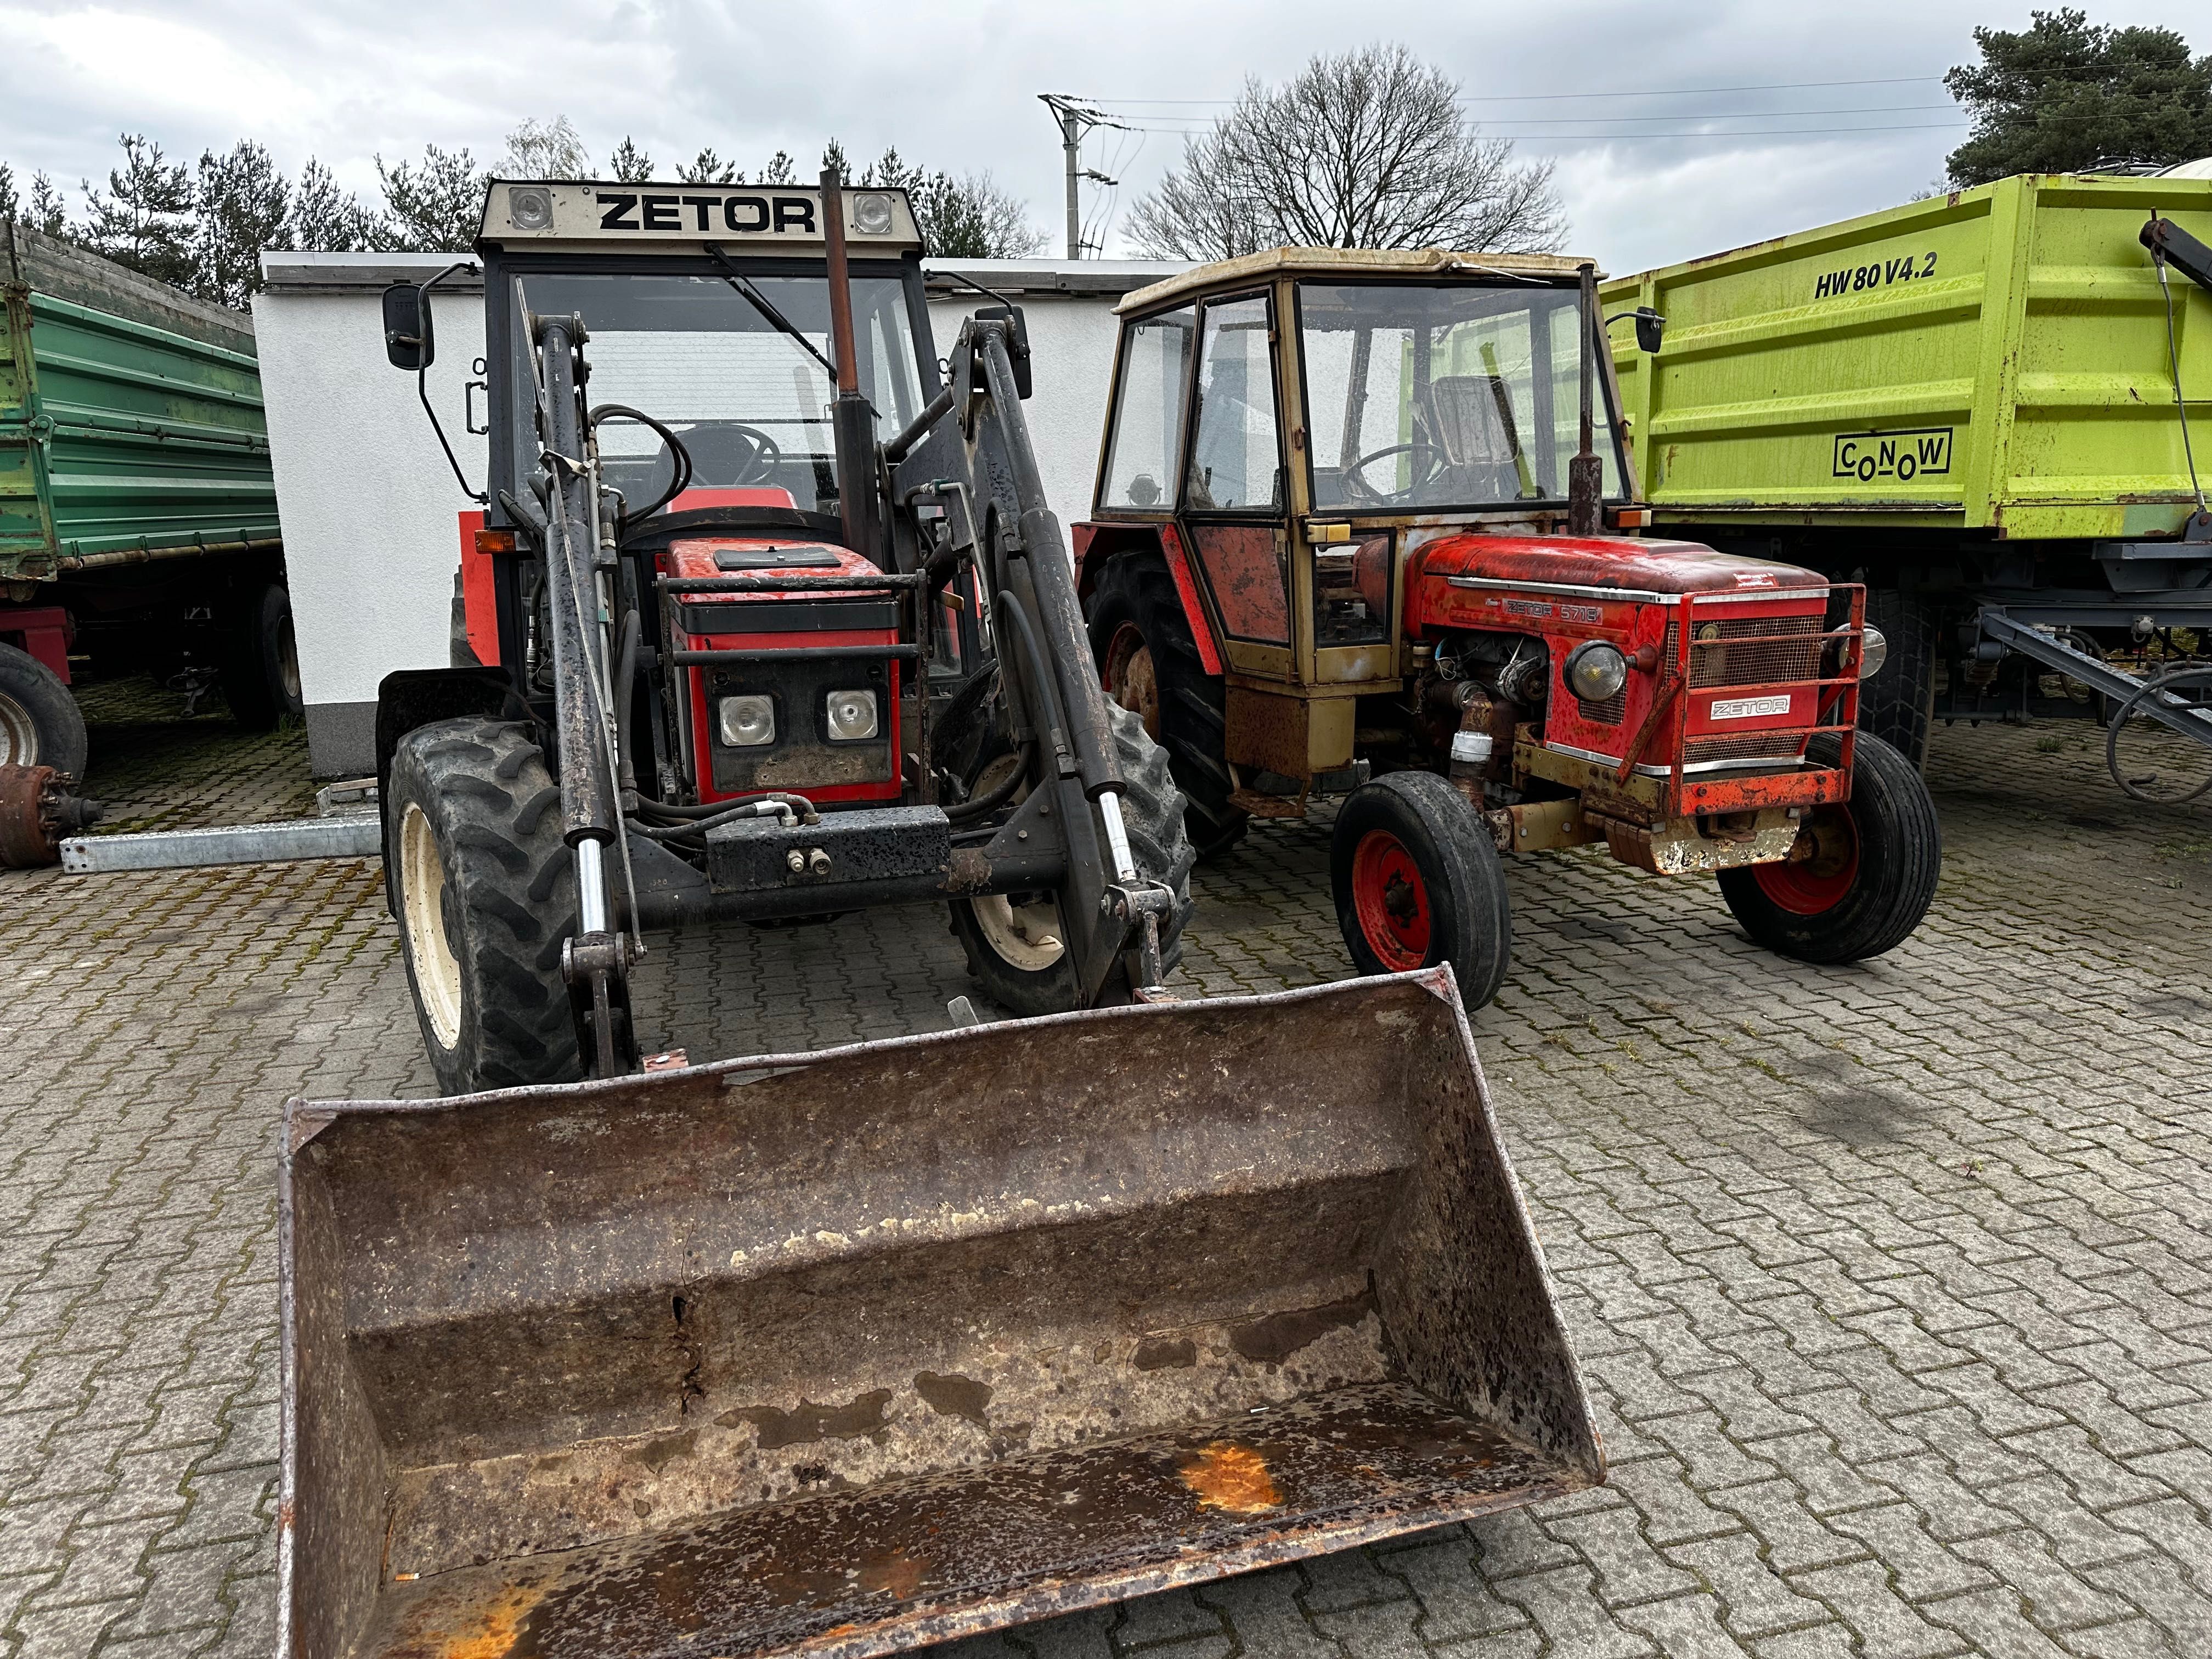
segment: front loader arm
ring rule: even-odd
[[[564,948],[563,971],[576,1006],[584,1049],[600,1077],[629,1069],[625,941],[612,924],[605,860],[610,842],[621,850],[623,827],[617,793],[606,618],[611,610],[601,576],[602,511],[577,373],[585,331],[580,317],[533,316],[529,319],[537,378],[546,527],[544,540],[544,588],[549,613],[554,709],[553,745],[562,798],[563,837],[575,861],[579,931]]]
[[[992,618],[993,645],[1014,725],[1034,732],[1066,854],[1067,874],[1061,907],[1087,1000],[1095,998],[1118,957],[1128,955],[1132,986],[1155,990],[1163,976],[1158,930],[1174,900],[1168,890],[1137,870],[1121,813],[1121,777],[1104,691],[1091,658],[1065,537],[1048,505],[1018,394],[1004,319],[970,318],[948,358],[948,392],[926,413],[924,430],[893,441],[890,497],[902,503],[924,496],[958,498],[966,524],[955,524],[954,538],[965,538]]]

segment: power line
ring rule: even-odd
[[[1917,76],[1680,88],[1650,88],[1631,91],[1558,93],[1554,94],[1462,95],[1457,101],[1467,103],[1694,96],[1730,93],[1844,87],[1941,82],[1942,76]],[[1097,106],[1145,106],[1167,105],[1226,106],[1238,101],[1233,99],[1128,99],[1096,98],[1085,100]]]
[[[1638,143],[1659,140],[1770,137],[1860,133],[1966,130],[1973,124],[1966,122],[1926,124],[1861,125],[1832,127],[1637,133],[1615,132],[1523,134],[1528,140],[1551,143],[1583,142]],[[1142,126],[1134,131],[1191,137],[1211,129]]]
[[[1857,106],[1796,110],[1776,109],[1705,112],[1678,111],[1668,114],[1644,117],[1594,117],[1583,113],[1557,118],[1491,118],[1480,124],[1485,130],[1504,126],[1554,125],[1595,119],[1607,125],[1674,122],[1810,118],[1875,113],[1917,112],[1960,112],[1954,105],[1918,106]],[[1188,131],[1211,131],[1212,121],[1201,125],[1188,121],[1186,118],[1153,117],[1149,120],[1184,120]]]

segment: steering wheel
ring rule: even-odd
[[[1441,449],[1421,440],[1376,450],[1339,471],[1348,497],[1356,501],[1376,505],[1406,505],[1448,465],[1448,458]],[[1401,455],[1408,456],[1408,483],[1403,489],[1389,490],[1380,489],[1363,476],[1366,469],[1380,461]]]
[[[699,423],[683,434],[683,441],[693,461],[695,483],[709,487],[743,487],[768,480],[782,459],[780,447],[770,434],[739,422]]]

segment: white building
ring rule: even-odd
[[[390,368],[384,353],[380,294],[392,282],[420,281],[453,261],[447,255],[271,253],[263,258],[266,287],[253,308],[306,707],[312,769],[319,778],[357,775],[373,769],[375,695],[386,672],[447,665],[461,514],[475,507],[456,482],[416,398],[415,377]],[[1087,516],[1115,337],[1113,307],[1123,295],[1188,267],[1180,262],[1020,260],[926,262],[933,333],[941,351],[970,310],[990,302],[952,277],[954,271],[1022,305],[1031,339],[1035,393],[1024,407],[1050,504],[1064,525]],[[436,290],[433,314],[439,353],[428,376],[429,395],[465,473],[480,485],[487,467],[485,439],[466,433],[463,398],[483,347],[481,280],[456,278]]]

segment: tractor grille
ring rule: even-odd
[[[1626,688],[1603,702],[1589,702],[1577,697],[1578,713],[1583,720],[1595,724],[1617,726],[1622,722],[1626,710]]]
[[[1692,638],[1690,684],[1693,688],[1769,684],[1818,678],[1826,624],[1821,616],[1803,616],[1698,622],[1696,629],[1700,636],[1717,629],[1717,635]],[[1679,623],[1668,620],[1663,660],[1674,661],[1677,647]]]
[[[1751,760],[1777,760],[1795,763],[1806,735],[1802,730],[1771,730],[1687,738],[1685,741],[1683,760],[1686,767]]]

